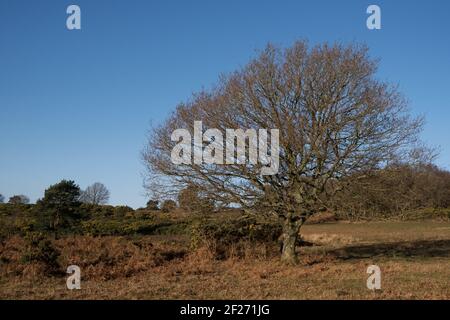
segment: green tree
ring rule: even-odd
[[[63,180],[60,182],[51,186],[45,191],[44,198],[38,201],[38,207],[42,210],[44,219],[46,223],[47,228],[55,233],[56,238],[58,230],[67,225],[69,221],[80,218],[79,208],[81,204],[79,200],[80,194],[80,189],[78,185],[76,185],[74,181]]]

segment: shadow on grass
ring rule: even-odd
[[[416,258],[444,257],[450,257],[450,240],[422,240],[418,241],[408,241],[362,245],[350,246],[342,248],[331,250],[327,252],[336,258],[344,260],[353,259],[360,259],[378,257],[403,258],[413,257]]]

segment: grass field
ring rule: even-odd
[[[1,264],[0,298],[5,299],[231,299],[450,299],[450,222],[403,222],[329,223],[304,226],[302,230],[305,240],[315,245],[299,248],[300,262],[297,266],[282,265],[278,260],[276,248],[257,248],[243,256],[221,260],[213,259],[207,250],[189,251],[186,239],[182,237],[166,236],[149,236],[136,239],[114,237],[92,238],[71,238],[59,240],[57,245],[63,253],[63,264],[79,264],[82,271],[82,289],[70,291],[66,287],[66,275],[45,276],[32,267],[24,267],[18,271],[5,266],[12,264]],[[377,264],[382,271],[381,289],[374,292],[366,288],[367,275],[366,270],[370,264]],[[3,245],[4,256],[12,262],[20,242],[18,238]]]

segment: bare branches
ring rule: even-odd
[[[302,41],[285,50],[270,45],[244,68],[228,76],[222,77],[216,89],[194,95],[191,101],[180,105],[164,124],[152,131],[148,146],[143,156],[149,172],[155,175],[163,175],[165,188],[177,189],[188,184],[194,185],[211,199],[224,203],[235,203],[245,207],[251,207],[260,199],[269,210],[274,211],[285,217],[306,217],[319,210],[330,193],[330,189],[337,190],[340,179],[362,172],[384,166],[388,163],[403,156],[417,140],[417,136],[422,126],[422,119],[410,117],[405,99],[394,86],[376,80],[377,61],[369,58],[367,48],[359,45],[325,44],[309,48],[306,42]],[[172,131],[180,128],[193,130],[194,121],[202,121],[204,129],[216,128],[224,132],[227,128],[258,129],[280,129],[280,162],[278,175],[270,176],[261,176],[258,165],[214,165],[210,164],[174,165],[169,158],[174,144],[170,139]]]
[[[101,183],[97,182],[92,185],[86,188],[86,190],[81,192],[80,198],[81,202],[99,205],[100,204],[105,204],[108,202],[110,194],[108,189]]]

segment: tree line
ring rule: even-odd
[[[105,204],[109,202],[110,192],[104,184],[97,182],[89,186],[84,190],[82,190],[72,181],[74,188],[78,190],[78,199],[81,203],[94,204]],[[8,201],[9,204],[29,204],[30,200],[28,196],[22,194],[11,196]],[[0,203],[5,203],[5,197],[0,193]],[[59,184],[65,184],[71,181],[63,180]],[[48,189],[50,189],[56,186],[52,186]]]

